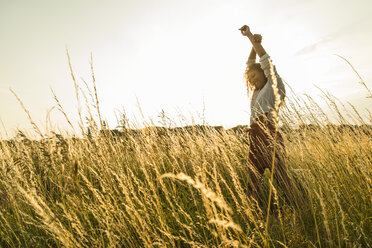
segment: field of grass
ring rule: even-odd
[[[291,182],[289,193],[278,187],[275,180],[271,183],[270,171],[265,172],[258,194],[254,196],[248,190],[249,178],[247,173],[252,167],[247,163],[249,147],[246,135],[240,128],[227,130],[220,128],[205,127],[171,128],[149,126],[135,131],[125,120],[126,127],[121,132],[99,131],[100,123],[92,123],[88,133],[84,128],[84,137],[62,136],[54,133],[43,134],[43,138],[36,140],[21,132],[13,140],[0,140],[0,247],[370,247],[372,243],[371,165],[372,159],[372,127],[355,111],[347,114],[358,125],[349,125],[334,99],[326,93],[326,99],[341,125],[331,125],[328,117],[311,98],[288,100],[281,112],[281,129],[287,152],[286,162]],[[98,100],[91,94],[93,102],[98,110]]]

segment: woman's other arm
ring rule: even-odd
[[[252,47],[251,51],[246,64],[248,65],[246,66],[249,66],[255,63],[256,63],[256,53],[253,47]]]
[[[254,49],[259,56],[260,57],[261,57],[267,53],[260,42],[255,42],[255,36],[251,33],[250,29],[246,24],[239,29],[243,35],[248,37],[252,44]]]
[[[248,66],[253,64],[256,63],[256,52],[253,46],[252,48],[246,64],[248,65]],[[255,42],[261,43],[262,39],[262,36],[258,34],[254,34],[253,37],[254,42],[257,43]]]

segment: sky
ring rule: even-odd
[[[249,100],[247,96],[243,75],[251,44],[238,30],[244,24],[249,25],[252,32],[263,35],[263,46],[271,57],[280,75],[296,94],[307,94],[317,99],[321,99],[319,87],[343,101],[351,103],[363,114],[371,110],[372,102],[357,76],[346,62],[335,55],[340,55],[349,60],[363,78],[368,87],[372,88],[371,54],[372,50],[372,17],[370,13],[372,2],[367,0],[344,1],[336,0],[233,0],[229,1],[213,0],[109,0],[105,1],[91,0],[8,0],[0,0],[0,136],[5,137],[14,135],[17,129],[32,131],[30,121],[10,89],[18,95],[34,121],[43,131],[65,129],[68,125],[56,107],[51,90],[55,92],[66,113],[74,123],[78,120],[74,83],[71,78],[66,53],[68,47],[75,76],[79,85],[84,88],[83,78],[91,87],[90,58],[92,52],[95,77],[102,115],[112,129],[116,127],[118,114],[125,111],[129,119],[143,124],[140,109],[146,121],[152,120],[154,125],[160,125],[159,113],[163,110],[167,116],[185,124],[190,124],[205,119],[208,124],[228,127],[249,124]]]

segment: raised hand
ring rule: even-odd
[[[241,32],[243,36],[247,36],[248,37],[252,35],[252,34],[250,30],[249,26],[245,25],[243,26],[239,29]]]
[[[247,36],[251,42],[256,53],[261,57],[266,53],[265,49],[263,48],[261,43],[262,41],[262,36],[259,34],[257,34],[253,35],[250,30],[249,26],[245,25],[244,25],[238,30],[240,30],[243,36]]]
[[[254,34],[253,37],[253,42],[257,43],[261,43],[262,41],[262,36],[259,34]]]

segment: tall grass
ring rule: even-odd
[[[0,140],[0,246],[5,247],[260,247],[265,245],[272,247],[369,247],[372,242],[371,165],[372,157],[371,127],[355,109],[345,114],[332,96],[324,94],[330,109],[337,114],[340,125],[333,125],[323,109],[310,97],[294,97],[288,100],[280,115],[281,129],[287,152],[286,162],[291,180],[289,191],[279,187],[275,180],[271,186],[270,171],[265,172],[258,194],[252,194],[249,190],[248,170],[255,170],[248,162],[249,144],[245,132],[238,128],[229,130],[204,126],[170,128],[149,126],[139,129],[123,120],[126,125],[120,134],[106,130],[99,133],[98,126],[105,126],[98,111],[99,125],[94,122],[94,114],[90,112],[90,128],[88,133],[81,120],[79,128],[84,131],[83,137],[62,136],[55,133],[39,134],[44,138],[36,140],[21,132],[13,140]],[[99,111],[97,94],[94,86],[94,94],[81,94],[89,105]],[[58,108],[64,113],[62,106],[53,92]],[[350,117],[358,125],[348,125]],[[75,90],[80,90],[74,79]],[[78,115],[82,115],[80,103]],[[66,120],[72,125],[65,113]]]

